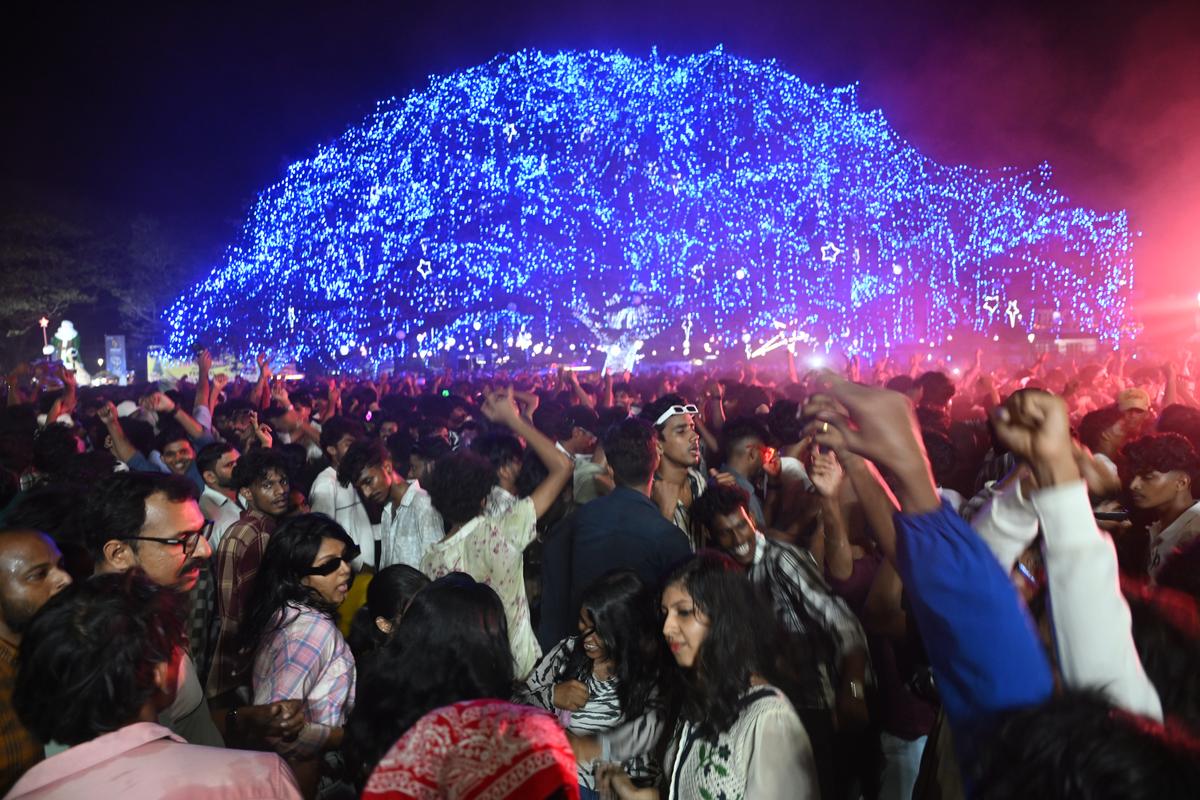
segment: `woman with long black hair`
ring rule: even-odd
[[[649,595],[643,583],[633,571],[618,571],[597,579],[583,593],[578,622],[579,634],[564,639],[543,657],[517,694],[516,699],[557,713],[569,735],[591,737],[626,723],[658,727],[656,683],[659,677],[660,648]],[[654,758],[638,756],[621,762],[626,771],[638,784],[652,784],[659,774]],[[597,797],[593,769],[581,763],[577,771],[583,800]]]
[[[463,573],[450,573],[417,592],[393,635],[385,640],[363,667],[359,682],[357,701],[347,723],[345,752],[352,777],[361,787],[384,754],[419,719],[432,710],[466,700],[510,697],[513,689],[513,665],[504,606],[494,590]]]
[[[616,765],[600,769],[600,787],[624,799],[649,800],[664,796],[672,800],[698,800],[711,797],[794,798],[801,800],[820,796],[810,741],[796,712],[780,687],[791,685],[768,639],[773,627],[764,623],[773,617],[761,606],[747,577],[730,558],[715,551],[703,550],[675,570],[666,580],[661,597],[662,634],[677,666],[664,683],[676,721],[664,763],[664,788],[637,788],[628,775]]]
[[[253,692],[255,705],[296,698],[304,700],[306,722],[296,739],[273,742],[277,751],[290,761],[308,795],[316,791],[321,756],[341,748],[342,727],[354,702],[355,661],[336,624],[336,609],[345,597],[352,579],[351,563],[357,555],[356,545],[341,526],[323,514],[308,514],[291,518],[273,533],[266,548],[241,632],[248,652],[253,654]],[[236,727],[236,717],[226,722]]]
[[[356,612],[347,639],[360,669],[366,657],[380,647],[387,638],[392,635],[402,616],[417,592],[429,585],[430,579],[415,568],[405,564],[394,564],[377,572],[366,589],[366,603]]]

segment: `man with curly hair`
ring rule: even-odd
[[[523,552],[536,537],[536,521],[552,507],[572,475],[573,464],[550,440],[520,415],[510,392],[503,390],[488,394],[481,411],[494,424],[504,426],[524,440],[531,451],[546,465],[547,475],[538,486],[499,517],[486,514],[487,501],[498,475],[488,459],[468,451],[453,452],[439,459],[429,477],[427,488],[434,508],[440,514],[446,537],[431,546],[421,561],[421,570],[434,580],[451,572],[463,572],[494,589],[504,603],[517,678],[525,679],[542,653],[533,633],[523,571]]]

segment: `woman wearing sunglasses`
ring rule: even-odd
[[[336,609],[345,597],[353,576],[350,564],[358,554],[356,546],[341,526],[323,514],[309,514],[291,518],[273,533],[267,545],[243,626],[245,652],[253,657],[253,691],[255,705],[296,698],[304,701],[306,723],[295,740],[274,742],[276,751],[289,760],[309,798],[316,793],[319,773],[332,774],[330,769],[321,770],[324,755],[332,761],[342,742],[344,724],[354,700],[355,661],[336,624]]]

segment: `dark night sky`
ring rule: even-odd
[[[1004,2],[846,0],[842,2],[654,2],[454,3],[193,2],[50,4],[0,11],[5,113],[0,130],[0,205],[44,208],[69,215],[119,219],[140,212],[153,214],[188,241],[201,273],[229,241],[258,190],[279,177],[284,167],[368,114],[376,100],[418,89],[429,74],[459,69],[521,47],[620,49],[631,54],[697,52],[722,42],[730,52],[754,58],[772,57],[808,81],[836,84],[858,81],[864,105],[882,108],[889,121],[917,147],[942,162],[1030,167],[1046,159],[1056,168],[1056,185],[1079,203],[1101,208],[1128,208],[1145,237],[1137,249],[1140,288],[1151,293],[1200,290],[1200,0]]]

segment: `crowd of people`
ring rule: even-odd
[[[588,376],[572,370],[278,379],[263,354],[256,381],[213,374],[210,354],[197,355],[198,378],[171,385],[79,387],[66,369],[11,372],[0,430],[0,790],[13,798],[669,798],[683,800],[798,798],[1179,798],[1200,796],[1200,369],[1188,354],[1151,368],[1117,352],[1078,360],[1044,357],[1024,367],[986,363],[982,351],[962,374],[886,361],[801,373],[790,355],[775,373],[741,365],[729,370]]]

